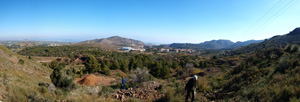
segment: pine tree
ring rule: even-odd
[[[54,60],[49,64],[49,67],[52,69],[56,69],[54,68],[58,67],[59,63],[58,61]]]
[[[104,74],[109,75],[110,75],[110,70],[108,66],[104,65],[103,70]]]
[[[118,61],[119,60],[115,60],[113,63],[113,66],[112,64],[111,69],[115,70],[116,69],[120,69],[120,65]]]
[[[101,66],[100,68],[101,64],[98,63],[96,59],[93,55],[89,55],[88,54],[87,59],[85,63],[86,71],[89,73],[93,73],[101,70]]]
[[[120,64],[120,68],[123,72],[128,73],[129,71],[129,61],[128,60],[120,59],[119,60]]]

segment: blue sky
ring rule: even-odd
[[[117,35],[124,37],[136,39],[150,43],[198,43],[215,39],[226,39],[234,41],[243,41],[253,39],[259,40],[269,38],[275,35],[280,35],[285,34],[297,27],[300,27],[300,4],[299,0],[0,0],[0,40],[20,40],[24,39],[35,40],[50,40],[79,41],[103,38]]]

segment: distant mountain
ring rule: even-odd
[[[104,47],[102,46],[113,48],[126,46],[135,47],[140,46],[144,46],[146,45],[142,42],[138,40],[135,40],[121,37],[117,36],[112,36],[112,37],[100,39],[89,40],[80,42],[74,45],[81,45],[85,46],[89,45],[94,46],[100,46]]]
[[[249,45],[253,43],[259,43],[263,41],[264,40],[247,40],[249,41],[245,41],[243,42],[239,41],[230,46],[232,48],[237,48]]]
[[[205,41],[204,43],[200,43],[199,45],[200,47],[204,47],[208,49],[218,49],[227,48],[234,44],[235,43],[229,40],[212,40],[210,41]]]
[[[300,45],[300,28],[297,28],[295,29],[289,33],[281,36],[279,35],[275,36],[260,43],[256,43],[234,50],[234,52],[241,53],[245,53],[253,51],[260,49],[275,47],[283,47],[289,44],[296,44]]]
[[[254,43],[261,42],[261,40],[251,40],[243,42],[237,42],[235,43],[229,40],[210,40],[212,41],[208,41],[201,43],[197,44],[185,43],[174,43],[169,46],[175,48],[193,49],[230,49],[228,48],[232,49],[237,48],[239,47],[248,45]]]

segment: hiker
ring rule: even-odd
[[[125,91],[125,88],[126,80],[124,76],[122,76],[122,81],[121,92],[124,88]]]
[[[187,83],[185,89],[186,92],[187,90],[186,101],[187,102],[188,100],[189,94],[192,93],[191,102],[195,101],[194,100],[194,99],[196,88],[197,75],[194,75],[193,78],[190,79]]]

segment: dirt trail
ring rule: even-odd
[[[76,79],[75,82],[76,84],[90,86],[105,85],[111,85],[113,81],[114,83],[115,79],[111,77],[100,76],[96,76],[93,74],[87,74],[89,75],[85,75],[81,78]]]

